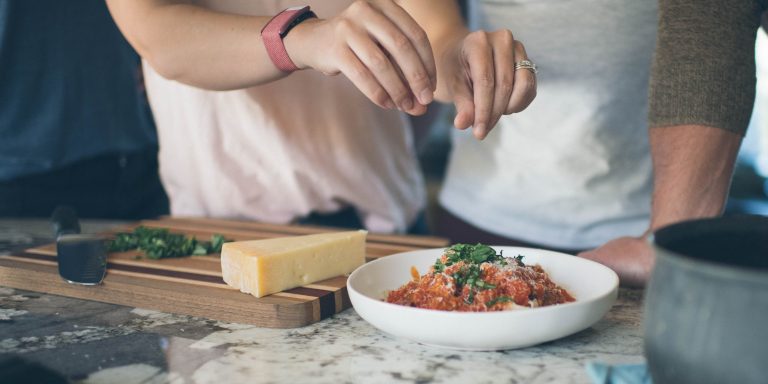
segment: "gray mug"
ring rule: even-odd
[[[768,217],[756,216],[732,217],[696,220],[672,225],[655,232],[652,241],[656,256],[655,266],[646,292],[644,318],[645,355],[655,384],[715,383],[768,384]]]

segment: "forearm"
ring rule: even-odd
[[[421,26],[427,34],[434,54],[437,72],[437,87],[435,95],[435,99],[442,102],[451,102],[450,94],[447,88],[446,74],[450,72],[449,66],[459,64],[454,58],[445,59],[450,55],[449,50],[458,48],[458,44],[469,32],[465,25],[457,2],[453,0],[423,0],[411,1],[401,0],[397,3],[406,10]]]
[[[650,230],[654,230],[665,225],[689,219],[716,216],[722,213],[727,197],[735,161],[742,137],[737,134],[722,129],[698,125],[682,125],[678,126],[651,128],[649,134],[654,171],[654,183],[651,226]]]
[[[201,88],[223,90],[243,88],[275,80],[286,75],[273,65],[261,40],[260,31],[272,16],[257,17],[234,15],[216,12],[194,5],[166,0],[106,0],[109,8],[120,29],[139,54],[144,58],[164,77]]]
[[[655,182],[651,230],[670,223],[691,218],[715,216],[723,211],[734,163],[743,133],[746,129],[754,99],[755,76],[754,59],[754,41],[760,13],[764,6],[764,0],[740,0],[724,8],[717,0],[706,0],[699,3],[682,0],[660,0],[659,5],[659,30],[650,83],[649,106],[650,141],[655,171]]]

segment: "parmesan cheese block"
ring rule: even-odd
[[[259,297],[349,273],[365,262],[365,242],[367,231],[355,231],[328,233],[250,241],[230,242],[223,245],[221,255],[221,263],[223,278],[227,284],[244,292]]]

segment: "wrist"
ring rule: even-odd
[[[680,125],[676,126],[650,128],[649,135],[654,174],[654,186],[650,229],[654,231],[670,224],[693,219],[719,216],[724,209],[728,193],[735,160],[741,141],[741,136],[718,128],[698,125]]]
[[[461,53],[463,42],[469,31],[463,32],[463,30],[443,36],[440,44],[435,44],[433,48],[437,72],[437,88],[435,94],[435,100],[442,102],[451,103],[454,101],[450,88],[451,80],[457,76],[460,76],[464,68],[461,59]]]
[[[692,194],[670,201],[656,201],[652,210],[650,225],[648,232],[649,234],[663,227],[673,224],[689,220],[714,217],[720,216],[723,212],[725,205],[725,200],[728,194],[712,193],[703,193],[699,194]]]
[[[284,38],[283,42],[288,55],[299,70],[302,70],[311,68],[309,57],[317,49],[310,49],[310,44],[306,44],[312,34],[316,23],[322,22],[318,19],[314,18],[306,20],[292,28]]]
[[[287,74],[302,68],[297,66],[291,57],[285,45],[285,40],[290,32],[303,22],[309,19],[317,17],[315,13],[311,11],[309,6],[287,8],[276,15],[265,24],[261,31],[262,41],[271,60],[276,68]],[[295,56],[296,50],[293,51]]]

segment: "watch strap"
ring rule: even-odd
[[[299,69],[290,58],[284,44],[283,39],[288,32],[299,22],[315,16],[308,6],[285,9],[270,20],[262,29],[261,34],[265,47],[270,58],[276,67],[284,72],[292,72]]]

